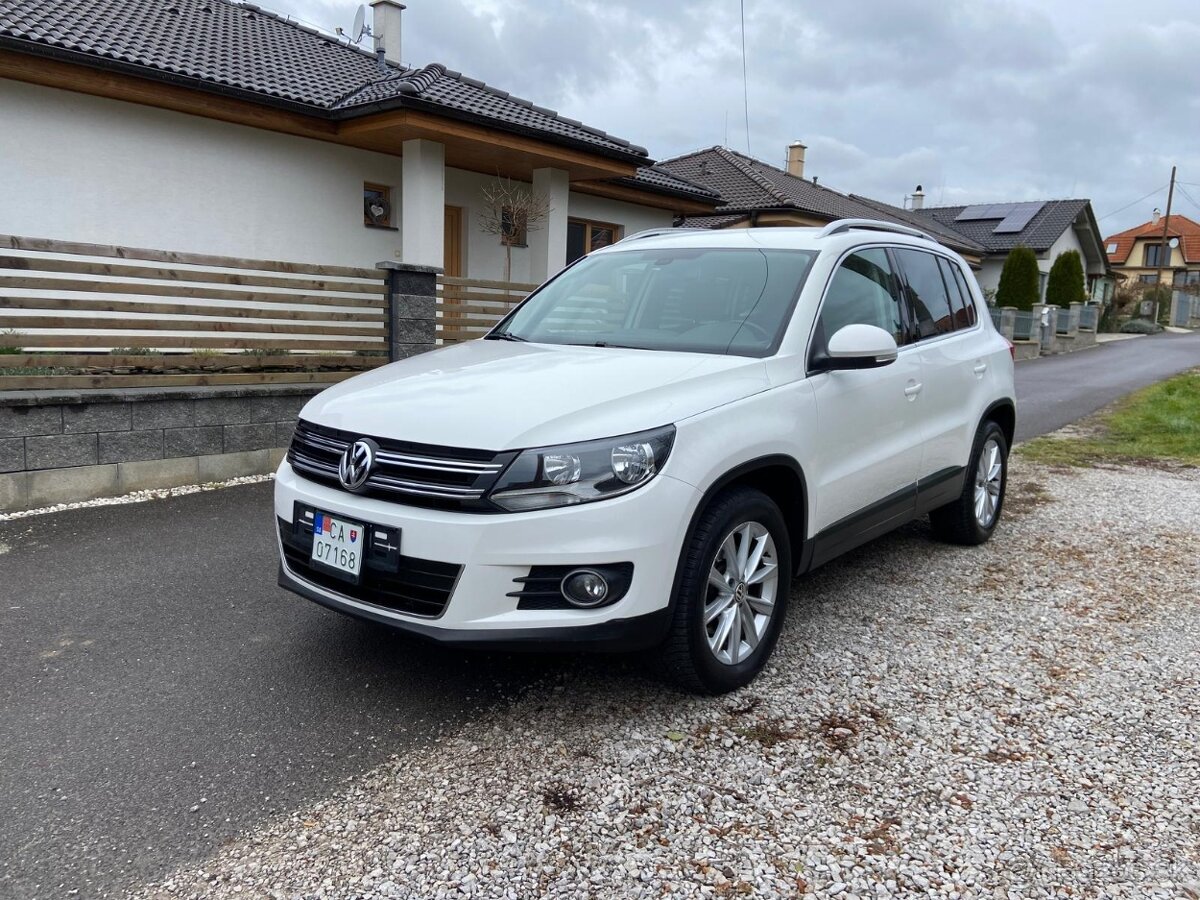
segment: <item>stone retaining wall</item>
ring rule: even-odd
[[[123,494],[137,490],[207,482],[273,471],[288,445],[300,407],[324,386],[281,385],[259,386],[85,390],[56,393],[32,391],[0,393],[0,512]]]

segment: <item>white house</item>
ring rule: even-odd
[[[1107,300],[1111,290],[1112,279],[1100,232],[1089,199],[1071,199],[917,209],[917,214],[942,227],[958,232],[985,248],[980,270],[976,273],[980,285],[985,291],[997,289],[1004,263],[1011,251],[1018,246],[1030,247],[1037,255],[1043,299],[1049,272],[1055,260],[1061,253],[1072,250],[1080,253],[1089,290],[1093,299],[1099,302]]]
[[[275,260],[358,266],[389,259],[444,267],[450,275],[496,279],[504,276],[505,236],[487,233],[479,226],[484,187],[502,177],[525,184],[548,199],[551,210],[543,228],[510,231],[513,282],[538,281],[588,250],[638,230],[670,226],[675,216],[711,212],[716,198],[707,190],[655,167],[644,149],[438,65],[411,68],[400,65],[401,5],[393,0],[373,0],[374,53],[253,6],[224,0],[125,0],[121,4],[71,0],[37,4],[0,0],[0,232],[10,235]]]

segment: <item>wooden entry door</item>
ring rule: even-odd
[[[463,208],[454,206],[446,206],[444,212],[444,275],[451,277],[462,277],[462,252]]]

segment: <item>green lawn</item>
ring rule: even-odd
[[[1200,370],[1193,370],[1137,392],[1081,423],[1066,436],[1048,436],[1035,439],[1021,446],[1018,451],[1029,460],[1050,464],[1086,466],[1099,462],[1130,462],[1162,460],[1200,466]]]

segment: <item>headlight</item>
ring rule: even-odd
[[[674,425],[614,438],[523,451],[506,469],[489,495],[491,501],[509,511],[518,511],[551,508],[605,499],[629,492],[651,480],[661,469],[670,452],[675,434]]]

